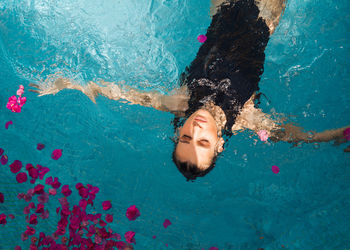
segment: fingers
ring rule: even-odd
[[[36,84],[32,83],[30,83],[29,86],[37,88],[40,88],[40,86]]]

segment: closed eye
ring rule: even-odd
[[[185,143],[189,143],[190,141],[191,139],[192,141],[192,137],[191,137],[187,135],[184,135],[180,137],[180,142]]]

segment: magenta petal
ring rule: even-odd
[[[167,219],[165,219],[163,223],[164,228],[166,228],[170,225],[173,224]]]
[[[10,217],[8,218],[14,219],[16,217],[12,214],[7,215]]]
[[[157,239],[156,238],[155,234],[154,236],[152,236],[153,239]]]
[[[220,250],[216,247],[210,247],[209,250]]]
[[[37,215],[33,214],[30,216],[29,223],[30,224],[34,224],[35,226],[38,222],[37,219]]]
[[[130,243],[136,243],[134,238],[135,234],[135,232],[131,231],[127,231],[129,232],[126,232],[124,236],[127,242]]]
[[[3,165],[7,164],[8,160],[8,159],[7,155],[2,155],[1,159],[0,160],[1,164]]]
[[[140,213],[138,209],[135,205],[130,206],[127,210],[126,215],[126,216],[130,221],[134,220],[141,215],[140,214]]]
[[[72,191],[69,189],[69,185],[64,185],[63,187],[62,185],[61,193],[65,196],[67,197],[71,195]]]
[[[12,121],[8,121],[7,123],[6,121],[5,128],[8,129],[9,125],[12,125],[14,123]]]
[[[4,153],[4,149],[0,148],[0,156]]]
[[[199,35],[197,38],[197,39],[200,43],[204,43],[207,39],[208,38],[204,35]]]
[[[38,202],[43,203],[47,203],[47,202],[49,199],[49,194],[45,192],[41,195],[39,196],[38,197]]]
[[[40,184],[39,184],[35,186],[34,189],[34,193],[36,194],[40,194],[44,193],[44,185]]]
[[[79,206],[84,210],[85,210],[87,205],[87,201],[83,199],[82,198],[79,202]]]
[[[113,215],[111,214],[107,214],[105,217],[106,222],[109,223],[113,222]]]
[[[278,171],[280,171],[278,166],[273,165],[272,168],[272,172],[276,174],[280,172]]]
[[[0,203],[4,203],[4,197],[3,193],[0,192]]]
[[[55,195],[57,194],[57,190],[55,189],[49,189],[49,194],[54,196]]]
[[[0,224],[1,224],[5,225],[7,223],[6,216],[5,214],[0,214]]]
[[[19,173],[16,175],[16,179],[18,183],[23,183],[27,181],[27,174],[23,172],[20,172],[22,173]],[[26,200],[26,197],[25,198]]]
[[[35,233],[35,229],[29,226],[27,226],[27,231],[26,229],[25,234],[30,235],[34,235]]]
[[[41,150],[45,148],[45,145],[41,143],[38,143],[37,146],[37,150]]]
[[[60,149],[55,149],[52,153],[51,157],[53,158],[51,159],[58,160],[62,155],[62,150]]]
[[[112,206],[111,202],[109,201],[104,201],[103,203],[102,201],[103,210],[109,210]]]
[[[22,164],[19,160],[15,160],[12,164],[9,165],[10,169],[11,172],[13,173],[17,173],[21,170],[22,166]]]

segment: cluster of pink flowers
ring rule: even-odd
[[[17,113],[21,112],[22,105],[23,106],[26,102],[26,97],[22,97],[23,92],[24,94],[24,89],[23,85],[20,85],[18,90],[16,94],[19,96],[17,97],[14,95],[10,97],[9,97],[7,105],[6,104],[7,109],[12,110],[10,111],[15,112]]]

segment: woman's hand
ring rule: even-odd
[[[30,86],[34,88],[35,89],[29,89],[29,91],[34,92],[39,94],[39,96],[48,95],[52,94],[53,95],[57,94],[60,91],[66,88],[71,88],[72,84],[71,83],[68,79],[60,78],[58,78],[52,83],[39,85],[31,83],[28,85]]]

